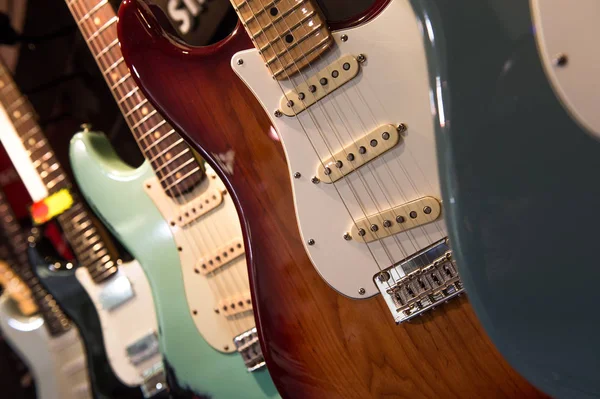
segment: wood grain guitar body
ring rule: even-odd
[[[169,36],[159,24],[159,11],[138,0],[125,0],[120,9],[119,34],[125,59],[148,98],[219,174],[235,201],[244,231],[256,320],[269,371],[283,398],[326,399],[421,397],[494,398],[537,397],[542,395],[521,377],[505,362],[484,333],[466,298],[458,298],[412,322],[396,325],[388,308],[380,296],[362,300],[353,300],[339,294],[322,279],[308,257],[298,229],[290,180],[291,175],[279,137],[269,118],[253,94],[231,69],[231,60],[236,53],[254,47],[241,24],[224,40],[209,47],[191,48]],[[377,1],[373,8],[357,19],[333,28],[347,28],[375,17],[390,1]]]

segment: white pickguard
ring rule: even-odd
[[[575,3],[568,0],[531,0],[532,9],[538,47],[546,73],[556,93],[573,117],[584,127],[596,136],[600,138],[600,114],[598,110],[598,102],[600,98],[600,76],[597,72],[597,67],[600,62],[600,50],[593,39],[600,37],[600,26],[597,22],[600,11],[600,3],[596,0],[579,0]],[[566,55],[568,62],[563,66],[556,66],[556,59],[561,54]]]
[[[252,313],[239,317],[234,323],[228,322],[222,314],[216,314],[214,310],[220,300],[244,291],[249,291],[249,284],[245,256],[240,256],[232,261],[224,272],[211,276],[204,276],[195,272],[199,259],[210,254],[232,240],[242,238],[242,233],[236,209],[229,194],[224,194],[222,204],[201,217],[193,223],[183,227],[171,224],[180,209],[178,201],[184,203],[211,189],[217,189],[224,193],[226,188],[214,172],[208,168],[206,174],[206,179],[190,193],[185,195],[185,201],[171,199],[164,192],[158,180],[154,178],[146,182],[146,191],[169,224],[177,246],[181,249],[180,256],[186,296],[192,318],[204,339],[214,348],[222,352],[235,352],[232,340],[234,336],[250,329],[255,325]]]
[[[76,270],[76,276],[78,280],[85,289],[92,300],[98,312],[103,332],[104,344],[111,367],[120,380],[125,384],[131,386],[140,386],[143,382],[142,373],[163,360],[159,353],[135,366],[130,360],[125,348],[150,333],[158,331],[158,327],[153,299],[148,281],[141,266],[135,261],[119,265],[118,274],[112,278],[123,275],[128,278],[132,286],[135,296],[118,307],[108,311],[104,309],[99,299],[99,295],[106,283],[98,284],[94,283],[86,267],[81,267]]]
[[[446,235],[446,227],[442,220],[367,245],[354,240],[346,241],[343,237],[356,220],[425,196],[432,196],[441,199],[434,138],[434,116],[444,123],[444,115],[435,115],[430,99],[436,94],[430,91],[428,70],[422,36],[427,28],[420,26],[409,2],[393,0],[375,19],[364,25],[334,34],[336,45],[317,62],[291,80],[274,81],[256,49],[235,54],[231,66],[260,101],[277,129],[287,157],[294,195],[298,223],[306,250],[319,273],[335,289],[348,297],[365,298],[379,293],[372,279],[378,271],[409,256]],[[325,159],[382,125],[404,123],[409,127],[400,145],[335,184],[313,184],[311,180],[320,165],[320,159]],[[283,94],[343,56],[364,54],[367,58],[358,77],[296,117],[274,117]],[[348,41],[341,41],[341,35],[347,35]],[[301,174],[300,178],[291,177],[297,172]],[[311,238],[315,245],[306,245]]]
[[[30,369],[35,381],[37,395],[38,399],[77,399],[92,398],[87,367],[86,357],[83,344],[75,326],[65,333],[57,337],[51,337],[47,331],[41,316],[37,315],[28,317],[21,314],[16,305],[6,294],[0,297],[0,327],[6,339],[11,346],[21,357]]]

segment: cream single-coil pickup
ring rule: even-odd
[[[204,215],[221,204],[223,200],[223,193],[215,189],[211,189],[179,208],[176,219],[170,223],[175,223],[181,227],[183,227],[193,222],[203,215]]]
[[[200,259],[197,265],[196,272],[205,275],[215,271],[223,267],[244,253],[244,247],[242,239],[238,237],[238,239],[233,240],[226,245],[216,250],[211,256]]]
[[[440,217],[441,211],[441,204],[436,198],[427,196],[367,217],[356,220],[354,225],[351,230],[351,237],[357,241],[370,242],[374,241],[433,222]]]
[[[360,63],[366,60],[365,55],[360,55],[356,58],[350,54],[339,59],[314,75],[292,90],[286,93],[281,100],[279,112],[291,117],[299,114],[340,87],[347,83],[358,75],[360,68]]]
[[[396,126],[390,124],[381,126],[365,136],[351,144],[324,161],[317,167],[317,178],[324,183],[334,183],[392,148],[398,144],[400,140],[400,129]]]
[[[246,292],[248,293],[239,294],[228,298],[224,300],[219,301],[218,306],[214,311],[226,317],[231,317],[247,311],[252,311],[252,304],[250,292]]]

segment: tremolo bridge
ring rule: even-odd
[[[395,319],[396,323],[401,323],[421,314],[426,311],[462,293],[464,289],[447,240],[447,238],[436,243],[407,259],[377,274],[374,278],[375,283],[385,300]]]

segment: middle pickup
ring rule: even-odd
[[[206,275],[223,267],[244,253],[244,247],[242,239],[234,239],[226,245],[216,250],[208,256],[201,258],[198,262],[196,270],[199,273]]]
[[[398,128],[390,123],[379,127],[370,133],[353,142],[328,158],[322,161],[322,164],[318,166],[317,173],[319,180],[325,183],[333,183],[337,181],[396,146],[400,140],[400,133]]]

